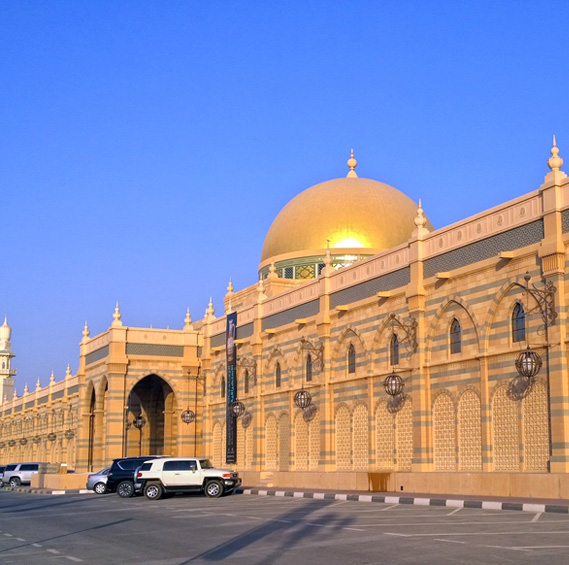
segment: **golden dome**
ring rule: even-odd
[[[386,184],[374,180],[360,178],[354,177],[335,179],[315,185],[296,196],[279,213],[268,231],[261,254],[261,267],[273,260],[308,256],[326,249],[329,242],[332,253],[347,252],[368,255],[392,248],[408,240],[415,227],[414,220],[417,214],[418,205],[400,191]],[[426,227],[432,231],[432,225],[427,220]]]

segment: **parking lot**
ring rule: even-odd
[[[226,561],[233,564],[286,564],[423,563],[533,563],[547,560],[548,565],[569,563],[569,516],[565,514],[495,511],[478,509],[404,505],[249,495],[233,495],[214,500],[198,495],[178,496],[160,501],[149,501],[142,497],[122,499],[115,495],[79,495],[49,496],[16,492],[0,491],[0,562],[16,564],[78,562],[94,564],[120,564],[161,565]]]

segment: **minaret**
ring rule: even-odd
[[[12,377],[16,375],[16,370],[11,368],[11,359],[15,356],[11,349],[11,344],[10,340],[11,336],[11,329],[7,322],[6,316],[4,322],[0,329],[0,404],[2,403],[4,398],[12,398],[15,383]]]

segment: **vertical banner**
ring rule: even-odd
[[[237,318],[237,313],[235,312],[227,315],[226,324],[226,355],[227,381],[227,392],[226,397],[227,401],[226,408],[226,463],[237,463],[237,419],[231,408],[232,403],[237,399],[236,382],[236,373],[237,359],[235,342]]]

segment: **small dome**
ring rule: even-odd
[[[407,241],[415,227],[414,220],[417,214],[418,205],[400,191],[376,180],[353,177],[335,179],[315,185],[296,196],[279,213],[268,231],[262,251],[260,269],[272,261],[310,256],[323,252],[329,245],[333,254],[344,253],[371,255],[394,247]],[[430,230],[434,229],[428,220],[425,226]]]

